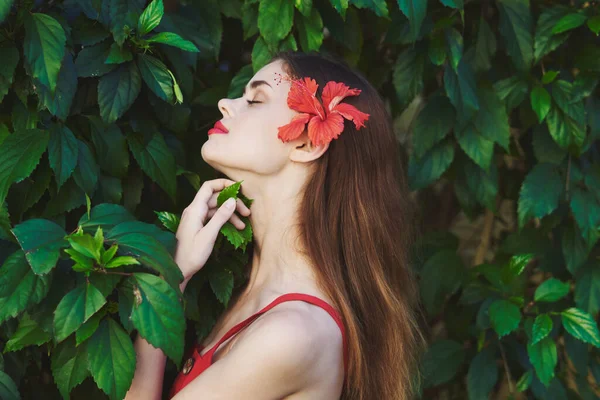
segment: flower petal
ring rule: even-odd
[[[306,78],[293,80],[291,86],[287,99],[287,103],[290,109],[292,109],[302,113],[308,113],[322,117],[320,118],[325,118],[325,113],[319,101],[315,96],[318,85],[314,79],[307,77]]]
[[[352,105],[345,103],[340,103],[332,109],[332,113],[339,113],[345,118],[354,122],[356,128],[364,127],[364,121],[368,120],[370,114],[364,113],[360,111]]]
[[[317,145],[329,143],[332,140],[337,138],[344,128],[344,121],[341,115],[337,113],[329,114],[325,120],[323,120],[318,117],[311,118],[308,124],[308,136],[314,145],[319,146]]]
[[[303,132],[307,123],[312,116],[309,114],[298,114],[293,117],[290,123],[287,124],[278,128],[278,138],[285,142],[293,140],[299,137]]]
[[[327,112],[331,112],[336,105],[342,101],[345,97],[349,96],[353,96],[357,95],[361,93],[361,89],[351,89],[346,85],[344,83],[340,82],[329,81],[324,88],[322,94],[323,106]]]

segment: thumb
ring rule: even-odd
[[[225,201],[205,226],[205,227],[209,232],[210,235],[216,237],[218,233],[221,228],[229,219],[233,214],[235,210],[236,202],[235,198],[230,198]]]

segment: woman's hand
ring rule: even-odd
[[[176,234],[177,244],[174,259],[181,270],[184,277],[183,288],[192,276],[204,266],[213,250],[217,236],[221,228],[227,221],[231,221],[234,226],[239,229],[244,229],[245,225],[238,216],[234,214],[236,209],[244,216],[250,215],[250,210],[239,198],[234,202],[231,198],[217,209],[217,198],[221,190],[235,183],[228,179],[216,179],[204,182],[189,206],[184,209],[181,218]],[[232,207],[228,209],[227,204],[232,202]],[[207,218],[211,219],[205,224]]]

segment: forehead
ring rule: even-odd
[[[285,79],[290,77],[283,69],[283,60],[277,60],[262,67],[252,78],[245,88],[250,89],[254,81],[266,81],[272,88],[276,92],[287,92],[292,84]],[[265,90],[269,90],[267,86]]]

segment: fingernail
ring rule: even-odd
[[[225,202],[225,206],[227,209],[231,209],[234,208],[235,204],[235,200],[234,198],[230,198]]]

